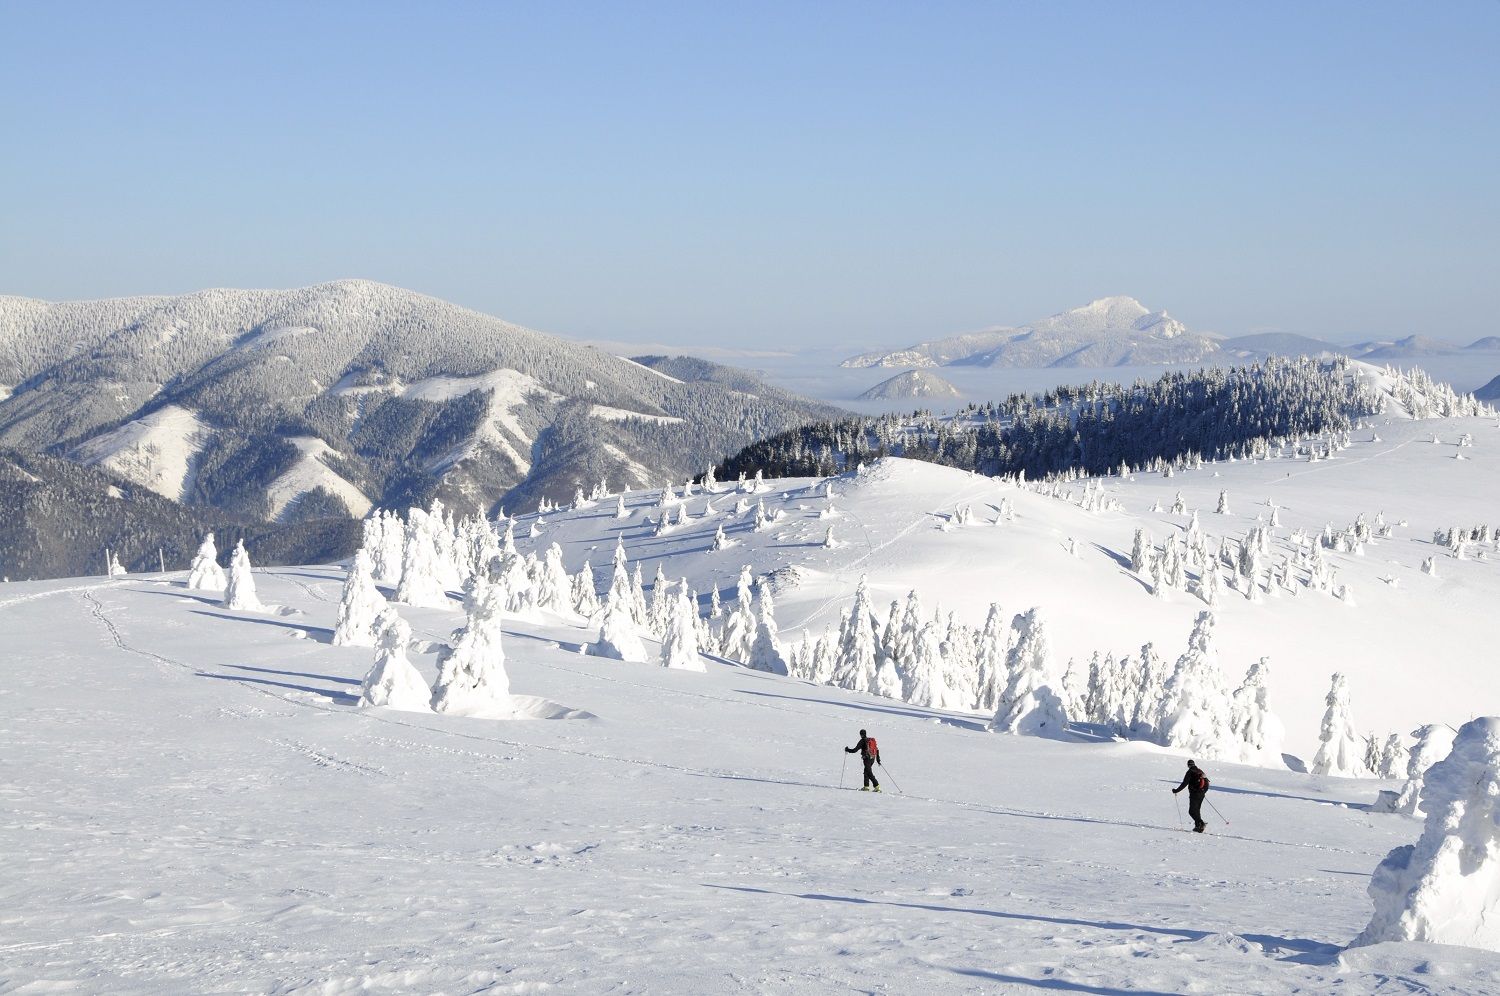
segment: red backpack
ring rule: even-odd
[[[875,737],[866,736],[866,750],[869,757],[874,758],[879,758],[878,742]]]
[[[1202,770],[1198,769],[1195,773],[1195,778],[1192,787],[1196,792],[1206,792],[1210,784],[1209,780]]]

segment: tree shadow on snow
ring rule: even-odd
[[[1368,811],[1371,804],[1345,801],[1336,799],[1313,797],[1258,789],[1236,788],[1215,783],[1211,787],[1211,792],[1309,802],[1322,805],[1343,807],[1353,811]],[[1178,779],[1160,779],[1167,784],[1178,784]]]
[[[349,678],[323,674],[276,669],[246,665],[225,664],[220,666],[242,671],[313,679],[342,684],[359,686],[363,683],[361,679]]]
[[[1113,561],[1126,571],[1134,575],[1129,557],[1119,552],[1110,549],[1098,543],[1091,543],[1090,545]]]
[[[208,596],[189,593],[195,589],[178,588],[173,587],[166,590],[156,589],[134,589],[133,593],[146,595],[167,596],[180,600],[186,599],[199,602],[208,605],[221,606],[223,602],[223,596]]]
[[[196,676],[239,683],[260,685],[311,693],[328,699],[336,705],[354,706],[359,700],[358,696],[332,690],[239,675],[217,674],[199,671]]]
[[[1102,930],[1150,933],[1179,938],[1183,941],[1196,942],[1216,935],[1214,931],[1142,925],[1119,921],[1096,921],[1074,918],[922,903],[899,902],[815,893],[791,893],[753,887],[703,883],[707,888],[825,902],[888,907],[943,913],[965,914],[1000,919]],[[1331,962],[1342,950],[1339,946],[1305,938],[1290,938],[1269,934],[1238,934],[1241,938],[1262,948],[1267,955],[1280,956],[1279,960],[1313,963]],[[1113,993],[1118,990],[1082,988],[1076,991]],[[1046,985],[1045,980],[1035,984]]]
[[[1099,996],[1175,996],[1164,991],[1137,989],[1125,989],[1102,987],[1050,978],[1030,978],[1022,976],[1002,974],[974,968],[948,968],[954,974],[1015,986],[1045,990],[1092,994]]]
[[[953,725],[982,732],[986,728],[984,723],[977,720],[967,719],[936,711],[925,710],[918,707],[887,706],[818,697],[796,696],[746,689],[735,689],[745,694],[807,703],[831,705],[852,709],[927,721],[935,719]]]
[[[196,610],[192,610],[192,614],[230,621],[269,626],[305,633],[309,639],[319,643],[330,644],[333,630],[325,627],[318,627],[284,622],[270,618],[257,618]]]

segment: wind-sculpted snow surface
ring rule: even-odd
[[[1371,922],[1354,943],[1360,945],[1391,941],[1414,941],[1464,945],[1500,951],[1500,717],[1474,719],[1459,730],[1450,755],[1427,770],[1420,798],[1427,817],[1419,842],[1393,849],[1376,870],[1368,887],[1376,908]]]
[[[500,721],[358,706],[372,651],[328,644],[345,575],[338,567],[260,568],[261,597],[298,614],[273,618],[225,613],[173,579],[0,585],[0,629],[6,633],[0,739],[4,768],[0,890],[0,988],[24,992],[192,993],[627,992],[643,993],[1344,992],[1470,994],[1500,991],[1500,954],[1420,943],[1380,944],[1339,953],[1368,920],[1367,869],[1415,832],[1413,821],[1361,811],[1379,784],[1214,763],[1210,829],[1203,838],[1182,831],[1170,794],[1182,757],[1142,743],[1065,743],[984,733],[985,715],[912,706],[708,660],[702,673],[579,655],[577,645],[593,636],[577,619],[505,620],[506,662],[517,715],[566,721]],[[455,598],[444,608],[392,607],[383,655],[408,661],[418,706],[464,609]],[[843,753],[863,726],[881,741],[882,796],[838,790]],[[840,508],[869,522],[865,500],[844,493]]]

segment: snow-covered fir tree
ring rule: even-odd
[[[389,604],[376,586],[372,576],[372,557],[362,548],[356,552],[344,582],[332,640],[333,645],[350,646],[374,646],[377,638],[376,621]]]
[[[1233,694],[1231,710],[1232,724],[1239,747],[1239,760],[1244,763],[1270,767],[1284,767],[1281,750],[1285,735],[1284,725],[1270,708],[1268,686],[1269,658],[1263,657],[1248,670],[1244,682]]]
[[[431,700],[432,709],[437,712],[479,716],[505,716],[512,712],[502,639],[506,594],[500,586],[480,581],[473,593],[471,609],[451,651],[443,656]]]
[[[1370,773],[1364,763],[1364,743],[1355,726],[1352,716],[1348,683],[1344,674],[1334,673],[1330,690],[1325,700],[1327,708],[1321,726],[1319,747],[1314,757],[1311,771],[1315,774],[1348,777],[1368,777]]]
[[[660,663],[666,668],[701,672],[706,671],[706,666],[699,652],[696,608],[688,596],[687,581],[683,579],[675,595],[669,597],[670,601],[664,608],[665,635],[661,646]]]
[[[214,535],[211,531],[205,535],[191,563],[186,585],[190,590],[223,590],[226,584],[226,574],[217,562],[218,553],[215,544]]]
[[[387,608],[378,616],[375,627],[377,635],[374,663],[363,681],[359,703],[360,707],[383,707],[400,710],[422,712],[430,711],[431,689],[406,655],[411,636],[410,627],[393,608]]]
[[[779,631],[774,616],[774,601],[769,590],[763,586],[759,596],[756,631],[747,662],[752,669],[780,675],[789,675],[789,665],[780,640]]]
[[[1198,613],[1186,651],[1179,659],[1167,683],[1157,726],[1158,738],[1163,745],[1182,749],[1191,754],[1211,758],[1239,759],[1240,750],[1233,730],[1229,697],[1214,647],[1213,634],[1215,619],[1212,612],[1205,611]]]
[[[1038,609],[1033,608],[1013,619],[1014,636],[1007,664],[1010,677],[995,714],[989,725],[990,730],[1008,733],[1059,738],[1066,735],[1068,719],[1061,700],[1050,684],[1052,668],[1044,621]]]
[[[257,596],[250,559],[241,539],[236,545],[231,555],[231,562],[224,593],[223,604],[226,609],[247,611],[264,611],[264,607]]]

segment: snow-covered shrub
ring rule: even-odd
[[[1049,684],[1052,668],[1045,624],[1038,609],[1033,608],[1014,618],[1012,625],[1015,635],[1007,662],[1010,678],[988,729],[1007,733],[1061,738],[1066,735],[1068,719],[1062,701]]]

